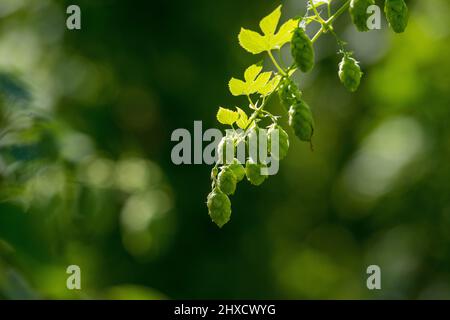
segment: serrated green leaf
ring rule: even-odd
[[[246,69],[244,74],[245,82],[239,79],[233,78],[229,81],[229,87],[230,91],[234,96],[245,95],[249,95],[259,93],[266,96],[273,92],[278,85],[281,78],[282,77],[278,75],[271,79],[272,72],[265,72],[259,73],[262,71],[262,67],[257,65],[252,65]]]
[[[227,125],[231,125],[237,121],[239,117],[239,113],[225,108],[220,107],[217,113],[217,120],[221,123]]]
[[[269,81],[272,74],[272,72],[263,72],[258,76],[254,82],[249,85],[249,92],[254,93],[258,92],[266,86],[266,85]]]
[[[245,81],[248,82],[253,82],[261,71],[262,71],[262,66],[255,65],[251,65],[251,66],[247,68],[244,74]]]
[[[298,25],[298,19],[291,19],[284,23],[279,29],[278,33],[275,33],[281,14],[281,10],[282,6],[281,5],[260,21],[260,27],[264,35],[254,31],[243,28],[242,27],[238,37],[240,45],[249,52],[255,54],[280,48],[291,40],[291,33]]]
[[[264,87],[259,90],[259,93],[265,96],[270,95],[277,87],[281,79],[281,75],[277,75],[268,82]]]
[[[238,37],[240,46],[249,52],[254,54],[258,54],[262,52],[267,50],[267,44],[265,38],[257,32],[241,28],[241,30]]]
[[[233,96],[246,95],[247,89],[247,84],[241,80],[233,78],[229,81],[229,89]]]
[[[262,67],[257,65],[252,65],[246,69],[244,74],[245,82],[239,79],[233,78],[229,81],[229,87],[230,91],[234,96],[245,95],[250,95],[256,93],[266,85],[270,79],[272,72],[264,72],[260,74]]]
[[[272,35],[274,34],[280,18],[281,14],[281,8],[282,6],[280,5],[271,13],[260,21],[260,27],[264,34],[265,35]]]
[[[239,119],[236,122],[237,126],[242,129],[246,129],[248,122],[248,118],[247,114],[243,110],[238,107],[236,107],[237,111],[239,115]]]
[[[277,34],[272,38],[271,45],[274,49],[278,49],[282,47],[285,44],[291,41],[292,35],[292,33],[298,25],[298,20],[296,19],[290,19],[281,26]]]

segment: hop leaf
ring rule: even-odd
[[[257,32],[245,29],[246,28],[241,28],[241,30],[238,37],[239,41],[239,43],[244,49],[253,54],[258,54],[267,50],[267,46],[265,38]]]
[[[282,77],[280,75],[276,75],[278,76],[273,77],[264,87],[259,90],[259,94],[260,93],[265,96],[267,96],[271,94],[278,86],[278,85],[280,82]]]
[[[233,96],[246,95],[247,93],[247,86],[246,82],[243,81],[235,78],[231,78],[228,85],[229,87],[229,89]]]
[[[258,65],[250,65],[252,66],[248,67],[244,73],[244,78],[246,82],[253,82],[260,73],[262,70],[262,66]]]
[[[292,31],[298,26],[298,19],[293,19],[289,20],[280,27],[278,33],[275,33],[281,14],[281,10],[282,6],[280,5],[271,13],[260,21],[260,27],[263,33],[263,35],[257,32],[243,28],[242,27],[238,37],[241,47],[253,54],[258,54],[262,52],[280,48],[285,44],[290,41]]]
[[[271,13],[260,21],[260,27],[264,34],[265,35],[272,35],[274,34],[280,18],[281,16],[281,5],[280,5]]]
[[[220,107],[217,113],[217,120],[221,123],[227,125],[231,125],[237,121],[239,117],[239,115],[237,112],[224,108]]]
[[[268,83],[272,74],[272,72],[263,72],[251,83],[248,84],[248,91],[252,93],[261,92],[259,91],[263,90]]]
[[[298,19],[290,19],[281,26],[278,33],[273,36],[271,43],[271,49],[279,49],[285,44],[291,41],[292,35],[292,33],[298,25],[299,22]]]
[[[273,72],[265,72],[259,73],[262,71],[262,67],[256,65],[252,65],[245,70],[244,77],[245,81],[239,79],[233,78],[229,81],[229,87],[230,91],[234,96],[245,95],[250,95],[255,93],[259,93],[265,95],[271,89],[273,85],[277,81],[269,82]]]
[[[239,119],[236,122],[237,126],[242,129],[244,130],[248,127],[250,126],[249,121],[249,119],[247,115],[243,110],[238,107],[236,107],[237,111],[239,115]]]

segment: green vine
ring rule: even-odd
[[[268,55],[277,72],[264,71],[261,64],[253,64],[245,70],[243,79],[232,78],[228,83],[231,94],[235,96],[246,96],[252,112],[249,117],[244,110],[238,107],[234,110],[220,107],[216,117],[219,122],[232,127],[220,143],[218,149],[218,160],[211,173],[212,189],[206,200],[210,218],[220,227],[227,223],[231,216],[231,204],[229,196],[235,193],[237,183],[246,176],[250,183],[258,186],[266,180],[268,175],[263,173],[269,164],[258,155],[247,157],[240,162],[234,155],[237,149],[243,145],[246,150],[250,149],[248,139],[253,135],[261,137],[261,132],[267,130],[267,147],[278,145],[278,152],[271,155],[272,160],[278,161],[285,157],[289,148],[289,136],[278,123],[280,116],[275,115],[265,109],[272,96],[277,93],[289,116],[289,124],[299,139],[310,143],[312,149],[312,139],[314,132],[314,119],[309,105],[303,100],[301,91],[291,77],[297,71],[306,73],[312,70],[315,62],[314,43],[323,35],[329,33],[335,37],[339,48],[339,53],[343,55],[338,72],[339,79],[348,90],[353,92],[358,89],[362,75],[358,61],[353,57],[353,53],[345,49],[345,42],[340,39],[334,30],[333,24],[344,12],[349,12],[353,23],[359,31],[368,31],[368,7],[374,4],[374,0],[344,0],[333,14],[332,12],[332,0],[309,0],[306,13],[302,18],[290,19],[277,29],[281,15],[281,5],[259,22],[262,34],[242,27],[238,37],[240,46],[250,53],[256,55],[263,53]],[[404,0],[386,0],[384,10],[390,26],[397,33],[404,32],[408,21],[408,11]],[[281,57],[280,49],[290,42],[293,64],[287,68],[275,58],[274,51]],[[320,25],[318,31],[310,38],[307,33],[307,28],[312,22]],[[273,141],[273,137],[277,137],[277,141]]]

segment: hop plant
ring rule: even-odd
[[[347,89],[351,92],[355,92],[358,88],[360,84],[362,73],[360,67],[358,63],[355,59],[351,57],[349,53],[345,53],[339,65],[339,71],[338,73],[340,80]]]
[[[234,174],[236,178],[236,181],[239,182],[245,177],[245,169],[241,163],[235,158],[232,163],[228,166],[229,168]]]
[[[404,32],[407,26],[409,17],[408,10],[407,6],[404,0],[385,0],[385,6],[384,10],[388,21],[390,26],[394,32],[399,33]]]
[[[284,109],[289,110],[290,106],[294,104],[300,99],[302,95],[299,89],[295,83],[294,81],[293,81],[289,78],[285,78],[281,83],[279,88],[278,91],[279,97],[281,104],[286,108]]]
[[[304,29],[298,26],[293,33],[291,41],[291,53],[297,67],[303,72],[308,72],[313,69],[314,63],[314,51],[311,39],[307,35]]]
[[[301,98],[296,104],[292,105],[289,111],[289,124],[294,130],[295,134],[300,140],[304,141],[311,142],[314,131],[314,122],[312,113],[309,106]]]
[[[290,19],[278,27],[282,6],[278,7],[259,22],[260,32],[242,28],[238,36],[240,46],[252,55],[266,54],[273,64],[275,71],[264,71],[261,63],[251,65],[244,71],[243,78],[231,78],[228,84],[232,96],[244,96],[249,108],[250,115],[242,107],[228,108],[220,107],[217,113],[217,121],[231,128],[219,144],[217,157],[218,161],[211,171],[212,191],[207,197],[208,212],[212,220],[220,227],[227,223],[231,216],[231,204],[229,196],[234,194],[238,184],[246,177],[249,183],[255,186],[261,185],[268,177],[267,173],[268,163],[259,152],[256,157],[248,155],[250,148],[249,140],[256,134],[267,131],[267,144],[260,147],[268,154],[274,145],[278,144],[278,156],[271,153],[271,161],[278,161],[287,157],[290,144],[290,136],[280,123],[280,119],[288,117],[288,123],[291,129],[300,140],[311,143],[315,129],[313,114],[311,109],[302,96],[302,92],[292,78],[295,72],[308,72],[314,68],[314,43],[321,35],[332,34],[336,39],[339,51],[344,56],[339,64],[339,79],[350,92],[356,91],[360,85],[362,74],[358,61],[345,48],[345,42],[338,37],[333,27],[333,22],[348,10],[353,23],[359,31],[367,31],[367,6],[374,4],[374,0],[342,0],[342,5],[332,14],[331,1],[309,0],[306,14],[300,19]],[[396,32],[404,32],[408,19],[408,10],[403,0],[386,0],[385,12],[391,28]],[[293,63],[287,67],[282,65],[273,55],[289,42]],[[274,94],[278,95],[281,103],[285,109],[283,115],[275,115],[265,109]],[[227,154],[230,150],[234,152],[244,143],[245,159]],[[310,38],[307,32],[309,25],[314,23],[320,26],[317,32]],[[264,140],[264,135],[258,135],[258,141]],[[327,10],[322,10],[321,6],[327,6]],[[328,12],[326,18],[322,12]]]
[[[246,172],[246,176],[249,182],[253,185],[258,186],[262,184],[267,178],[267,175],[263,175],[261,174],[261,170],[264,166],[263,164],[254,162],[253,160],[248,160],[246,164],[245,170]]]
[[[207,197],[207,205],[209,214],[212,220],[220,227],[224,225],[230,220],[231,214],[231,204],[230,200],[226,194],[215,188]]]
[[[218,178],[218,186],[221,191],[227,195],[233,195],[236,189],[237,180],[236,176],[232,170],[228,167],[224,167],[222,171],[219,173]]]
[[[369,15],[367,12],[367,8],[371,5],[375,4],[375,0],[352,0],[350,3],[350,13],[352,20],[353,24],[355,25],[358,30],[364,32],[369,30],[368,26],[367,25],[367,21],[369,17]]]

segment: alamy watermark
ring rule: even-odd
[[[255,128],[251,129],[247,132],[241,129],[226,130],[225,136],[219,129],[211,128],[203,131],[202,121],[194,121],[193,137],[188,129],[181,128],[174,130],[171,136],[171,141],[178,142],[172,149],[171,154],[171,160],[176,165],[205,164],[209,165],[218,164],[231,164],[235,158],[243,165],[248,160],[266,165],[260,169],[262,175],[274,175],[278,173],[279,167],[279,132],[277,129],[268,131],[267,129]]]
[[[81,270],[79,266],[77,265],[71,265],[67,267],[66,272],[69,275],[66,281],[66,285],[67,289],[72,290],[81,290]]]
[[[380,30],[381,28],[381,8],[377,5],[371,5],[367,8],[366,12],[369,16],[366,22],[367,28],[370,30]]]
[[[67,7],[66,12],[69,15],[66,21],[66,25],[69,30],[80,30],[81,28],[81,10],[79,6],[77,5],[71,5]]]
[[[370,265],[369,267],[368,265],[366,272],[369,276],[366,281],[366,285],[369,290],[381,290],[381,268],[377,265]]]

